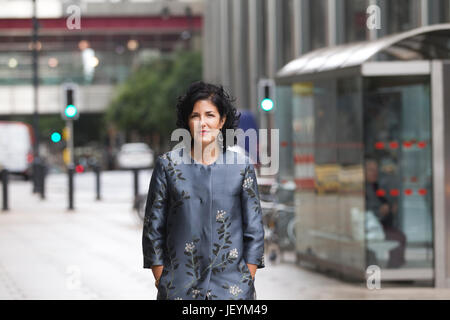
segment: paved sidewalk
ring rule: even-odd
[[[10,212],[0,214],[0,299],[156,299],[156,291],[151,270],[142,268],[141,225],[131,208],[132,190],[132,177],[123,171],[104,174],[103,201],[94,201],[94,175],[88,173],[76,177],[76,212],[67,211],[66,177],[61,175],[50,175],[47,184],[47,199],[43,201],[31,193],[31,184],[15,180],[11,184]],[[289,300],[306,299],[450,299],[450,289],[399,287],[395,288],[384,286],[379,290],[370,290],[361,285],[350,284],[296,265],[288,255],[286,263],[273,264],[266,258],[266,267],[257,271],[255,284],[258,299],[285,299]],[[151,175],[145,171],[141,176],[140,190],[146,190]]]
[[[270,262],[266,262],[266,268],[257,270],[257,275],[258,279],[255,283],[257,289],[258,299],[280,300],[303,300],[307,299],[314,300],[344,300],[351,299],[362,300],[407,299],[450,299],[450,289],[438,289],[427,287],[412,287],[407,284],[382,284],[380,290],[368,290],[364,283],[359,284],[345,281],[317,272],[308,268],[295,265],[295,259],[294,255],[287,256],[285,263],[270,264]]]

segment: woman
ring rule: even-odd
[[[178,99],[177,110],[177,127],[186,129],[192,140],[186,146],[167,152],[157,158],[149,187],[143,231],[143,240],[144,268],[151,268],[156,280],[155,284],[158,290],[157,300],[179,299],[257,299],[254,285],[256,269],[264,267],[264,233],[259,195],[254,167],[247,156],[233,151],[227,146],[235,143],[226,141],[226,129],[236,129],[239,118],[228,94],[220,87],[196,81],[188,89],[186,94]]]

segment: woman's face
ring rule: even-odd
[[[188,122],[191,135],[196,141],[201,142],[202,146],[207,145],[215,140],[226,119],[225,115],[221,120],[217,107],[208,100],[198,100],[194,105],[192,112],[188,118]]]
[[[373,161],[368,161],[367,160],[365,169],[366,171],[366,178],[367,182],[372,183],[373,183],[377,182],[378,178],[378,166],[377,162]]]

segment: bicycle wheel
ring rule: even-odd
[[[298,218],[294,217],[288,222],[287,228],[287,232],[288,238],[291,243],[291,244],[295,246],[297,237],[296,234],[296,228],[295,230],[297,223],[299,223],[300,222]]]

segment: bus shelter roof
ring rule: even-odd
[[[318,49],[303,55],[289,62],[277,73],[276,78],[279,79],[310,75],[353,67],[358,67],[366,62],[377,61],[409,61],[443,59],[450,59],[450,23],[445,23],[422,27],[408,31],[387,36],[371,41],[358,42],[330,47]]]

